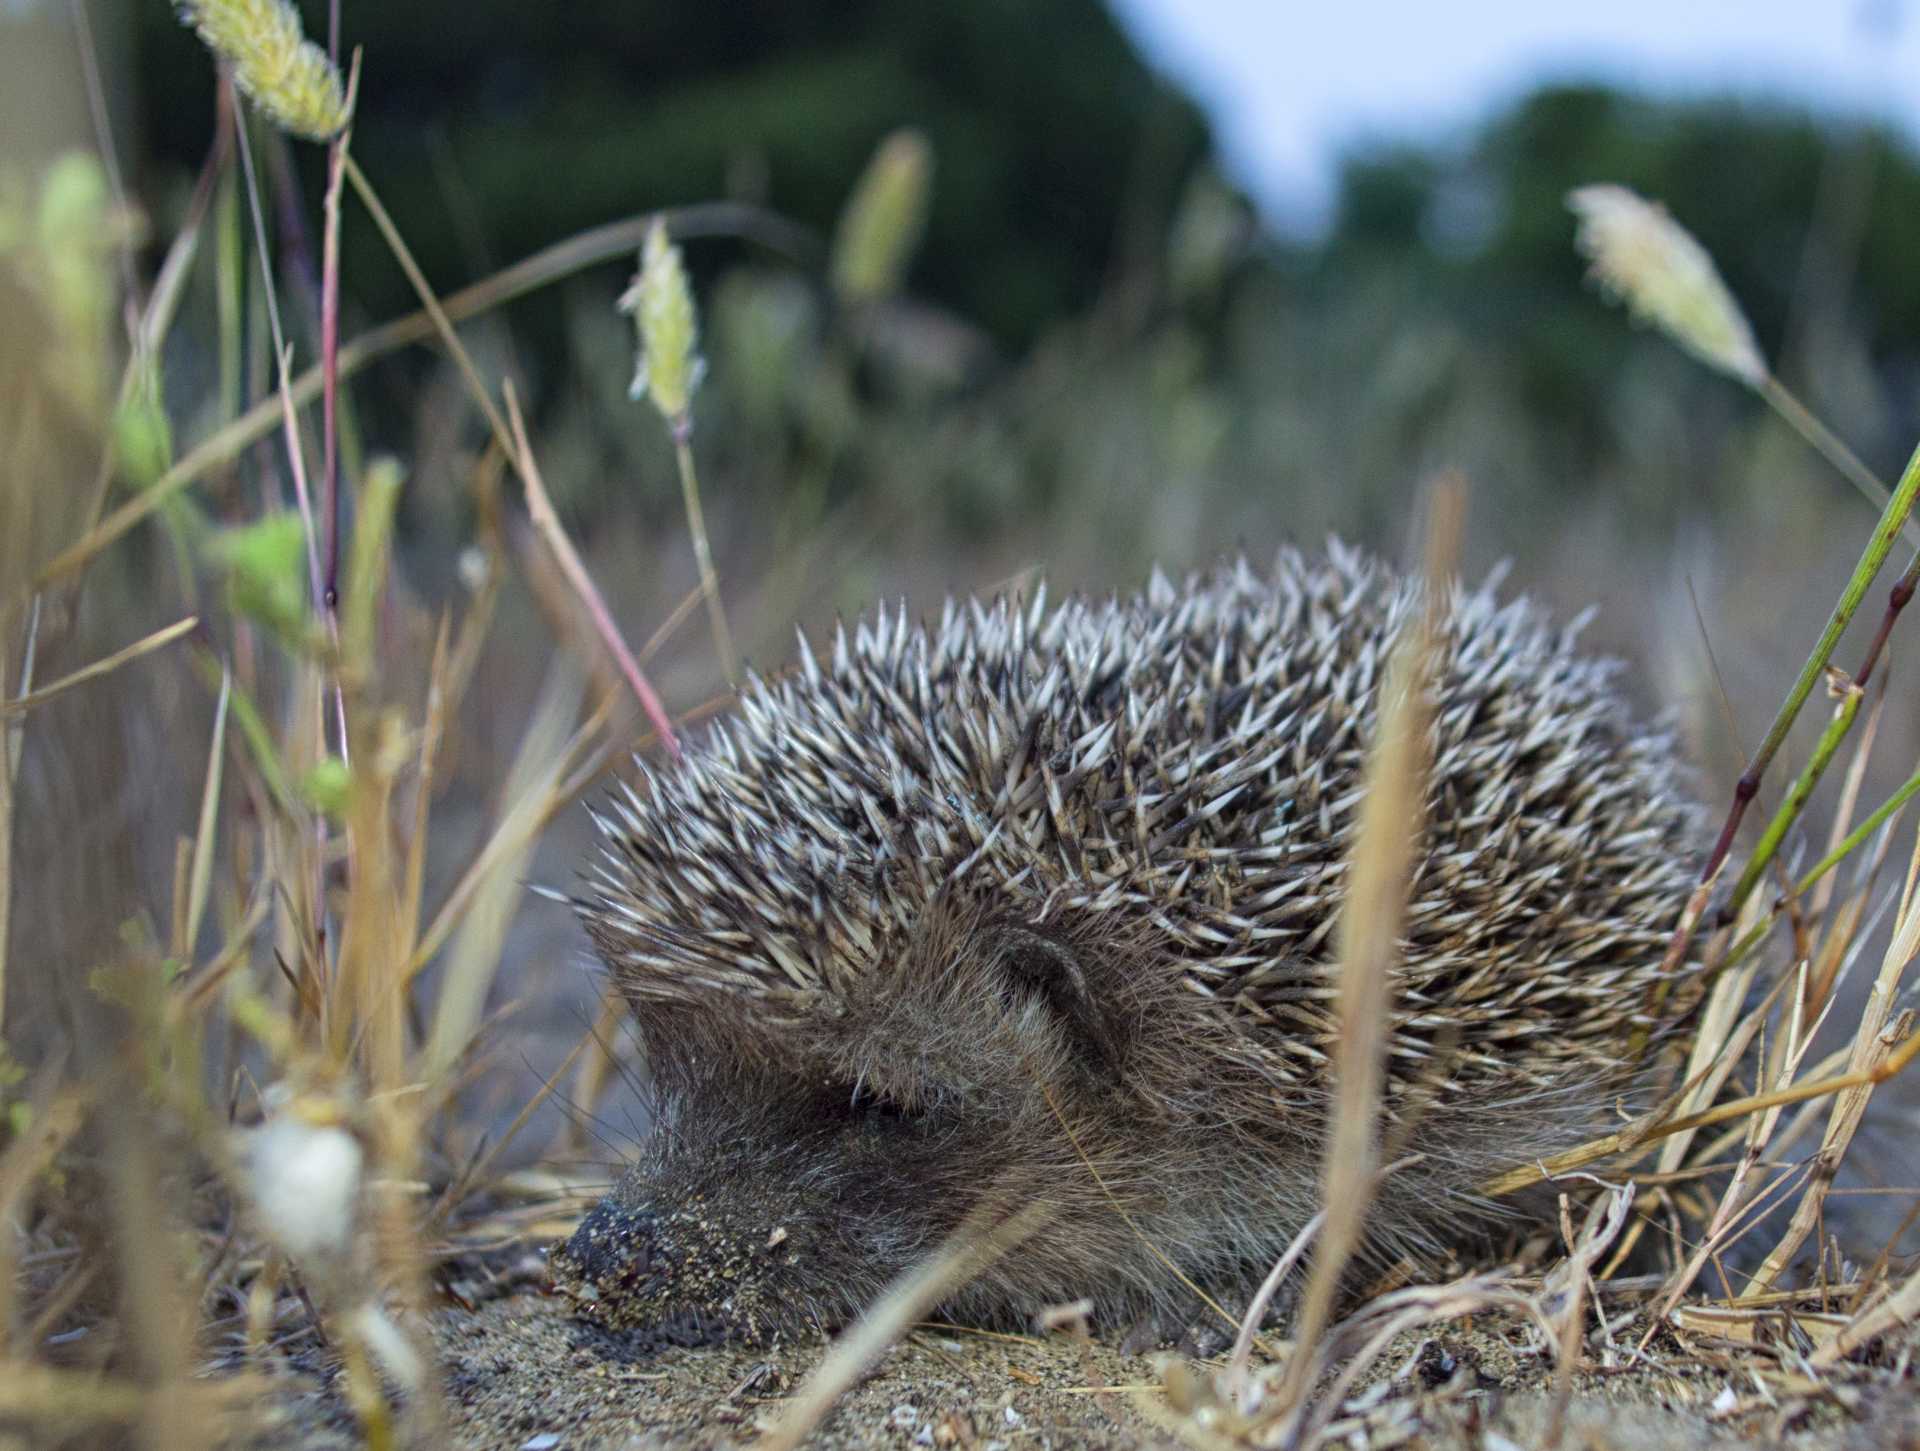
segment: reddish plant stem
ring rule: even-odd
[[[1731,807],[1702,875],[1703,880],[1713,875],[1729,856],[1735,837],[1749,806],[1758,793],[1761,773],[1768,761],[1748,768],[1736,782]]]
[[[1901,577],[1891,588],[1887,608],[1866,653],[1864,661],[1853,679],[1864,690],[1876,666],[1898,617],[1912,598],[1920,581],[1920,552],[1916,552],[1915,557]]]
[[[1703,883],[1713,879],[1730,854],[1737,829],[1765,773],[1817,681],[1822,677],[1841,636],[1865,597],[1920,496],[1920,448],[1915,447],[1899,483],[1801,672],[1736,786],[1733,802],[1719,837],[1700,875]],[[1916,559],[1890,595],[1888,614],[1868,656],[1866,669],[1871,669],[1884,642],[1884,636],[1912,593],[1912,583],[1920,577],[1920,559]],[[1668,960],[1676,964],[1683,958],[1694,923],[1684,912],[1669,947]],[[1726,907],[1715,915],[1720,926],[1729,919]]]
[[[1860,667],[1853,678],[1855,686],[1864,689],[1877,666],[1897,620],[1920,586],[1920,552],[1917,552],[1904,573],[1890,589],[1887,607],[1871,640]],[[1708,871],[1702,876],[1710,875],[1730,854],[1734,837],[1759,786],[1759,771],[1764,769],[1765,761],[1749,767],[1736,784],[1733,804],[1710,858]],[[1715,917],[1716,926],[1725,927],[1732,919],[1734,904],[1722,905]]]
[[[321,355],[323,390],[323,470],[321,482],[322,510],[326,535],[326,559],[321,606],[330,613],[337,607],[340,535],[338,427],[339,281],[339,208],[346,136],[344,132],[329,144],[328,181],[324,206],[323,262],[321,284]]]
[[[323,477],[320,485],[326,532],[326,560],[320,604],[330,614],[337,608],[340,540],[338,417],[339,374],[340,208],[346,154],[351,138],[351,122],[360,76],[360,53],[356,51],[346,90],[347,125],[328,145],[328,181],[323,203],[323,256],[321,280],[321,351],[323,408]],[[338,0],[333,9],[334,38],[337,50]]]
[[[530,444],[512,381],[505,381],[505,395],[515,451],[515,465],[525,485],[526,501],[530,518],[551,549],[567,581],[588,612],[596,630],[671,757],[677,763],[683,759],[681,747],[669,717],[645,673],[628,648],[602,596],[584,566],[553,509]]]
[[[337,609],[339,552],[338,463],[338,435],[339,205],[343,176],[343,158],[350,131],[350,125],[333,138],[328,147],[328,179],[324,202],[323,251],[321,286],[321,340],[323,391],[323,473],[321,488],[327,540],[322,606],[330,613]],[[328,56],[333,66],[338,70],[341,33],[341,0],[329,0]],[[358,78],[357,56],[349,86],[346,113],[351,117]]]

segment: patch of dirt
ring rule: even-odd
[[[776,1421],[826,1348],[823,1341],[758,1348],[686,1348],[659,1344],[642,1332],[608,1332],[577,1320],[553,1297],[519,1294],[473,1309],[438,1313],[433,1330],[443,1357],[448,1445],[509,1451],[581,1451],[749,1446]],[[933,1326],[917,1329],[848,1394],[805,1444],[820,1448],[952,1448],[1004,1451],[1044,1448],[1248,1445],[1232,1406],[1213,1398],[1208,1387],[1223,1361],[1177,1362],[1166,1356],[1125,1354],[1115,1345]],[[1575,1376],[1558,1443],[1575,1451],[1676,1451],[1761,1444],[1813,1447],[1920,1447],[1920,1403],[1900,1373],[1863,1372],[1794,1401],[1756,1394],[1738,1354],[1658,1354],[1629,1370]],[[1481,1316],[1443,1330],[1409,1335],[1379,1361],[1384,1371],[1351,1397],[1332,1429],[1336,1443],[1358,1448],[1408,1445],[1500,1451],[1545,1445],[1554,1422],[1552,1361],[1526,1348],[1518,1324]],[[326,1451],[365,1444],[327,1369],[281,1370],[279,1392],[231,1446]]]

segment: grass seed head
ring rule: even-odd
[[[328,140],[345,126],[349,117],[341,74],[322,49],[304,37],[298,10],[285,0],[181,0],[178,11],[182,22],[192,26],[215,54],[233,65],[235,83],[273,122],[291,134],[312,140]]]
[[[831,259],[831,273],[836,292],[845,302],[857,304],[896,293],[925,226],[931,182],[932,152],[924,136],[914,130],[900,130],[886,138],[863,174],[840,219]]]
[[[1575,243],[1591,263],[1591,275],[1609,295],[1624,303],[1637,320],[1654,325],[1700,360],[1751,387],[1758,387],[1769,373],[1746,318],[1724,283],[1705,248],[1660,205],[1616,184],[1595,184],[1573,190],[1566,200],[1580,221]]]
[[[647,234],[641,253],[641,268],[618,305],[634,315],[639,339],[639,353],[630,395],[636,400],[649,398],[672,427],[682,427],[689,415],[692,395],[704,375],[705,363],[699,353],[698,322],[679,247],[670,242],[664,221],[656,220]]]

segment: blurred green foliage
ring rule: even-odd
[[[1920,241],[1915,158],[1880,134],[1821,126],[1800,115],[1713,102],[1672,103],[1572,87],[1538,93],[1454,145],[1380,147],[1346,159],[1335,224],[1326,238],[1291,244],[1262,237],[1241,198],[1203,166],[1194,168],[1154,248],[1110,268],[1094,306],[1059,319],[1027,350],[1005,350],[920,286],[903,302],[850,318],[810,279],[755,264],[727,268],[705,295],[714,376],[702,409],[714,496],[777,501],[793,539],[838,501],[870,498],[960,539],[1033,538],[1036,553],[1099,560],[1103,573],[1288,532],[1310,539],[1325,529],[1390,539],[1414,484],[1443,467],[1469,473],[1491,548],[1515,552],[1592,500],[1652,538],[1712,513],[1840,494],[1846,486],[1746,394],[1603,302],[1581,274],[1565,192],[1600,177],[1661,197],[1715,254],[1781,373],[1885,472],[1894,472],[1919,421],[1913,388],[1920,319],[1900,240]],[[671,507],[670,470],[621,415],[604,307],[583,301],[571,314],[569,387],[547,436],[573,456],[576,479],[639,478],[663,521]]]
[[[1053,319],[1093,300],[1127,205],[1163,212],[1180,175],[1208,145],[1199,110],[1150,73],[1099,0],[971,0],[967,5],[907,6],[880,0],[750,0],[714,7],[655,0],[588,0],[557,7],[478,0],[412,0],[406,5],[344,6],[347,43],[365,49],[354,148],[435,285],[451,285],[591,224],[654,207],[733,196],[764,201],[825,233],[879,138],[903,122],[924,130],[942,167],[919,282],[1011,343],[1028,340]],[[196,165],[212,132],[212,83],[205,51],[161,3],[133,7],[142,75],[205,78],[206,84],[148,85],[136,129],[161,158]],[[347,237],[348,284],[375,317],[412,305],[381,244],[362,228]],[[308,34],[325,39],[326,8],[307,4]]]
[[[451,288],[582,228],[646,208],[731,195],[760,201],[831,238],[881,137],[904,125],[926,136],[932,181],[925,233],[898,294],[855,305],[828,278],[718,241],[688,247],[709,375],[700,395],[698,449],[714,529],[777,553],[856,501],[870,529],[922,529],[928,542],[1033,539],[1041,555],[1080,554],[1115,574],[1146,558],[1192,559],[1225,543],[1336,529],[1380,539],[1405,509],[1410,485],[1445,466],[1467,470],[1494,548],[1512,551],[1585,500],[1608,498],[1635,527],[1668,533],[1692,517],[1843,486],[1750,398],[1606,307],[1583,281],[1563,197],[1572,186],[1614,180],[1664,201],[1713,254],[1780,375],[1885,473],[1915,433],[1920,327],[1920,165],[1887,135],[1728,99],[1664,100],[1575,85],[1538,91],[1463,136],[1380,143],[1345,157],[1328,235],[1286,242],[1261,234],[1244,199],[1214,173],[1199,112],[1155,75],[1096,0],[987,0],[955,8],[764,0],[721,9],[598,0],[560,10],[427,0],[348,11],[349,40],[367,54],[353,146],[436,283]],[[627,276],[609,268],[468,330],[481,353],[524,374],[551,491],[572,519],[638,511],[648,527],[677,528],[682,505],[670,446],[630,402],[632,335],[612,306]],[[405,523],[456,542],[478,430],[443,377],[417,356],[353,388],[368,435],[414,459]],[[161,160],[195,161],[209,136],[208,86],[150,90],[142,123]],[[389,260],[350,214],[345,269],[350,318],[383,319],[412,305]],[[206,65],[160,6],[138,12],[146,74]],[[311,203],[319,154],[298,157]]]

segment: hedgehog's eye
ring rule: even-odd
[[[907,1125],[916,1122],[918,1116],[897,1100],[875,1090],[864,1081],[851,1084],[828,1084],[825,1089],[825,1116],[846,1122],[868,1125]]]

